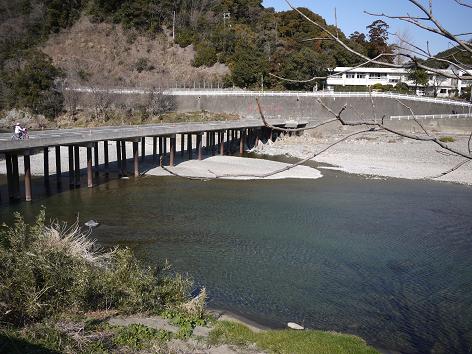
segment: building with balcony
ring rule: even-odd
[[[328,90],[336,90],[336,86],[351,87],[355,90],[356,87],[371,87],[377,84],[394,86],[401,82],[406,84],[412,89],[416,89],[416,94],[441,97],[449,97],[461,94],[464,89],[472,84],[472,81],[462,80],[459,78],[449,78],[433,72],[428,73],[429,78],[429,82],[427,86],[416,86],[415,82],[408,79],[408,70],[404,68],[377,68],[361,67],[357,68],[343,67],[336,67],[333,71],[333,75],[328,78],[327,83]],[[472,76],[472,71],[459,73],[450,68],[439,71],[449,74],[456,73],[459,77],[466,76]]]

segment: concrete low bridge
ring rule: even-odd
[[[28,140],[14,140],[11,133],[0,134],[0,151],[5,157],[9,199],[20,199],[20,183],[19,158],[23,157],[24,177],[24,192],[26,201],[32,201],[31,164],[30,156],[43,153],[43,174],[45,183],[49,183],[50,171],[49,151],[52,147],[55,152],[55,171],[57,182],[61,183],[62,170],[68,171],[69,187],[76,188],[81,186],[81,175],[80,148],[86,149],[87,187],[92,188],[94,184],[94,175],[98,176],[100,169],[99,150],[102,145],[103,171],[107,176],[110,172],[110,161],[109,146],[113,141],[116,145],[116,161],[120,176],[128,176],[126,144],[132,144],[132,153],[133,173],[135,177],[139,176],[139,163],[146,160],[146,138],[152,138],[152,158],[154,162],[162,160],[170,166],[174,166],[178,139],[180,143],[180,152],[183,157],[186,149],[190,160],[194,156],[199,159],[203,158],[204,151],[207,155],[224,154],[238,144],[240,153],[243,154],[245,148],[257,144],[259,139],[276,139],[280,132],[265,127],[260,120],[236,120],[214,122],[105,127],[81,129],[47,130],[31,132]],[[67,151],[68,159],[68,169],[63,168],[61,161],[61,150]],[[271,120],[272,125],[282,127],[288,125],[282,120]],[[301,127],[308,123],[292,123],[290,127]],[[141,159],[139,155],[139,144],[141,144]]]

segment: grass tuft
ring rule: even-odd
[[[438,139],[442,142],[448,143],[446,142],[454,142],[455,140],[455,138],[451,136],[443,136]]]

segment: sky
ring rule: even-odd
[[[407,0],[291,0],[292,5],[296,7],[306,7],[322,16],[330,24],[334,24],[334,9],[336,8],[338,26],[348,36],[355,31],[367,33],[366,26],[372,23],[375,18],[364,13],[364,10],[376,13],[383,13],[391,15],[419,14],[418,10]],[[472,32],[472,9],[457,5],[454,0],[433,0],[433,15],[449,30],[454,33]],[[422,48],[426,48],[426,42],[429,41],[430,49],[433,54],[452,47],[449,41],[437,35],[398,20],[384,19],[390,26],[389,31],[393,33],[406,33],[411,40]],[[268,7],[273,7],[278,11],[290,9],[284,0],[263,0],[263,6]],[[421,0],[426,6],[429,1]],[[471,4],[472,0],[464,0]]]

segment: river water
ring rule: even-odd
[[[378,348],[407,353],[442,352],[469,353],[472,345],[472,187],[434,182],[393,179],[369,179],[336,171],[323,171],[324,177],[317,180],[231,181],[193,181],[170,177],[146,177],[135,180],[109,180],[90,190],[86,189],[57,191],[47,197],[42,191],[32,204],[0,204],[0,221],[10,221],[13,210],[20,210],[31,219],[44,204],[49,215],[59,219],[73,221],[79,212],[82,221],[96,218],[101,224],[93,234],[104,245],[129,245],[142,259],[155,264],[168,258],[176,271],[189,274],[198,286],[206,286],[210,297],[209,306],[226,309],[272,327],[283,327],[289,321],[303,323],[306,327],[344,332],[359,335]]]

